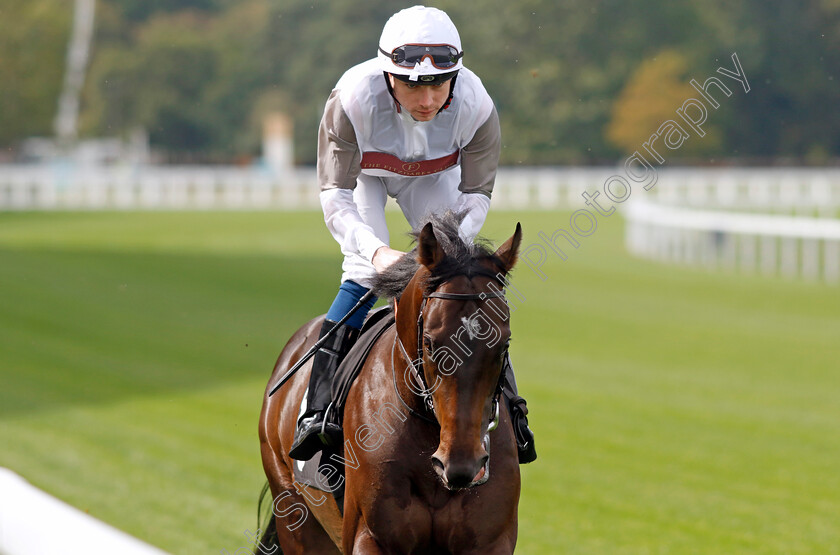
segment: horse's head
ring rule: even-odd
[[[405,374],[410,388],[423,397],[440,426],[440,443],[432,458],[433,468],[447,488],[460,489],[483,483],[489,476],[486,471],[488,459],[488,432],[498,421],[503,363],[510,340],[509,309],[503,295],[505,277],[515,263],[521,238],[521,228],[518,223],[513,235],[495,252],[473,245],[460,244],[451,249],[453,236],[448,234],[448,248],[444,250],[431,223],[425,226],[418,236],[417,259],[420,265],[400,299],[397,321],[399,338],[414,364]]]

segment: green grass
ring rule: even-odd
[[[564,262],[552,254],[544,266],[544,282],[522,261],[512,281],[527,299],[515,302],[512,351],[521,389],[529,401],[541,459],[523,468],[519,554],[586,553],[840,553],[840,363],[840,287],[677,268],[633,259],[624,253],[619,215],[605,220]],[[247,545],[243,531],[255,528],[256,498],[263,481],[256,430],[262,391],[280,347],[299,324],[328,308],[341,274],[338,250],[317,213],[0,213],[0,462],[47,491],[171,553],[217,553]],[[568,223],[568,214],[493,212],[484,232],[498,243],[510,235],[517,220],[524,224],[525,248]],[[396,245],[406,245],[400,214],[391,214]]]

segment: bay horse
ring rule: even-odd
[[[385,331],[373,346],[348,394],[343,417],[344,442],[341,461],[345,461],[343,514],[332,495],[294,481],[294,461],[288,455],[302,398],[308,383],[311,360],[272,396],[267,395],[273,383],[307,351],[317,338],[323,315],[300,327],[282,350],[266,389],[259,425],[262,460],[272,498],[270,522],[256,553],[310,554],[512,554],[516,543],[520,477],[516,445],[506,403],[498,401],[510,336],[509,308],[503,297],[505,278],[517,259],[522,232],[519,223],[513,235],[494,253],[482,243],[464,243],[458,235],[457,219],[442,217],[429,222],[416,234],[417,250],[378,276],[374,289],[380,295],[394,296],[395,324]]]

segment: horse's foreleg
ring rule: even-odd
[[[358,533],[352,546],[352,551],[348,551],[354,555],[385,555],[386,552],[373,537],[366,528]]]
[[[513,555],[516,542],[516,533],[515,533],[505,535],[498,540],[489,545],[482,546],[480,549],[459,552],[463,555]]]
[[[290,463],[283,455],[284,448],[280,441],[278,429],[266,425],[266,432],[261,434],[261,447],[264,470],[268,479],[272,496],[270,509],[274,516],[278,541],[284,555],[336,554],[340,552],[309,507],[304,497],[297,489]],[[279,418],[275,412],[269,411],[270,417],[264,418],[265,422],[278,422]],[[295,419],[290,419],[293,426]]]
[[[307,505],[305,499],[292,487],[283,487],[282,482],[289,480],[290,476],[282,476],[280,480],[270,480],[272,493],[271,509],[274,517],[278,542],[282,548],[283,555],[306,555],[314,553],[323,554],[336,554],[340,552]]]

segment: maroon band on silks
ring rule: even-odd
[[[412,162],[406,162],[390,154],[378,152],[365,152],[362,157],[361,164],[361,169],[372,169],[383,170],[405,176],[414,177],[428,175],[440,172],[450,168],[457,164],[459,154],[459,150],[449,155],[439,158],[431,160],[424,160]]]

